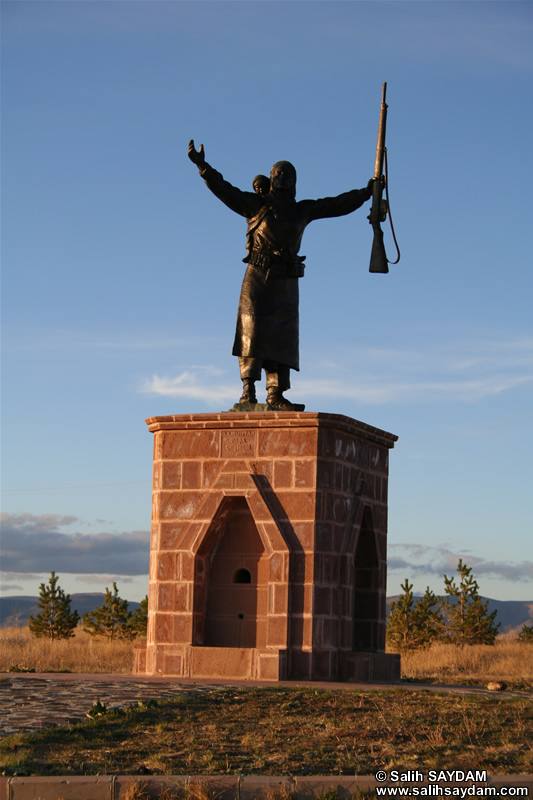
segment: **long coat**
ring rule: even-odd
[[[299,370],[299,301],[298,278],[303,276],[303,259],[298,254],[305,227],[315,219],[346,215],[360,207],[370,196],[369,189],[353,190],[330,198],[297,201],[283,193],[273,191],[265,197],[251,192],[241,191],[225,180],[221,174],[206,163],[199,170],[209,188],[225,205],[248,220],[252,244],[250,260],[243,280],[238,310],[235,339],[232,353],[236,356],[253,357],[286,365],[295,370]]]

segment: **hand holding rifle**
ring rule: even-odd
[[[377,144],[374,177],[372,182],[372,207],[368,218],[373,228],[374,236],[371,254],[369,272],[388,273],[388,263],[396,264],[400,259],[400,254],[396,240],[388,203],[387,168],[386,149],[385,144],[387,111],[386,94],[387,83],[383,83],[383,88]],[[388,214],[397,253],[397,259],[393,262],[388,262],[383,239],[383,232],[380,224],[386,220]],[[387,200],[382,198],[385,190]]]

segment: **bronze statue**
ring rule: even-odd
[[[261,378],[261,369],[266,371],[267,404],[272,410],[301,411],[305,406],[291,403],[282,393],[290,388],[290,369],[299,371],[299,296],[298,279],[304,276],[304,257],[298,255],[303,234],[307,225],[316,219],[346,215],[357,209],[372,196],[373,177],[365,188],[322,199],[296,201],[296,169],[287,160],[276,163],[271,169],[269,192],[264,194],[259,182],[250,193],[233,186],[205,161],[203,144],[197,151],[191,139],[188,156],[197,166],[209,189],[233,211],[246,218],[248,222],[247,242],[248,256],[242,260],[248,263],[241,289],[235,337],[232,354],[238,357],[243,388],[241,403],[257,403],[255,382]]]

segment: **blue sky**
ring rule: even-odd
[[[388,594],[396,594],[405,576],[420,590],[443,591],[442,574],[453,574],[460,556],[473,569],[483,594],[502,600],[532,600],[531,452],[533,367],[531,223],[532,149],[533,4],[529,2],[444,2],[172,1],[3,0],[2,15],[3,544],[3,595],[34,594],[53,568],[66,591],[101,591],[115,579],[123,596],[137,601],[147,593],[152,441],[143,419],[157,415],[227,410],[241,395],[237,363],[231,352],[245,250],[245,222],[211,195],[186,157],[189,138],[205,145],[207,160],[236,185],[250,190],[252,177],[283,158],[294,162],[298,173],[297,198],[321,197],[364,186],[373,173],[382,82],[388,81],[388,147],[391,208],[403,258],[386,276],[368,273],[371,238],[366,206],[348,217],[314,222],[305,233],[306,276],[300,283],[301,365],[289,397],[309,410],[345,414],[399,435],[390,463]]]

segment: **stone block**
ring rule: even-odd
[[[183,659],[183,655],[172,653],[165,653],[164,658],[164,666],[163,671],[165,675],[181,677],[185,676]]]
[[[264,650],[258,650],[257,656],[256,675],[256,680],[275,681],[284,680],[287,678],[286,673],[286,651],[280,650]]]
[[[190,523],[186,522],[181,523],[177,522],[162,522],[159,526],[159,550],[170,551],[175,551],[183,548],[186,544],[185,538],[187,533],[190,528]]]
[[[363,785],[357,776],[307,776],[303,777],[297,776],[295,779],[294,797],[298,800],[317,800],[322,797],[329,796],[334,796],[342,800],[348,800],[359,795],[361,791],[367,791],[375,788],[375,778],[365,778]]]
[[[315,488],[317,476],[317,464],[316,459],[308,459],[302,460],[296,459],[294,462],[294,484],[295,488],[305,488],[310,489]]]
[[[312,666],[311,679],[328,681],[333,679],[337,676],[332,672],[331,656],[331,652],[327,650],[323,650],[319,651],[313,650],[312,657]]]
[[[133,674],[142,674],[146,672],[147,663],[146,652],[146,642],[139,643],[134,643],[133,650]]]
[[[309,651],[292,648],[289,653],[289,674],[294,679],[307,680],[311,680],[311,663],[312,653]]]
[[[150,548],[151,552],[155,551],[160,549],[160,526],[156,523],[151,524],[150,543]]]
[[[197,458],[204,460],[207,458],[220,458],[220,435],[219,431],[182,431],[178,432],[170,431],[165,431],[161,447],[161,459],[166,460],[179,460]]]
[[[315,496],[312,492],[303,490],[295,491],[280,490],[277,494],[278,499],[282,505],[288,519],[292,521],[301,520],[315,520],[315,507],[316,501]]]
[[[252,679],[252,660],[253,648],[207,647],[193,647],[191,651],[191,677],[198,678],[228,678],[246,680]]]
[[[192,599],[192,592],[193,582],[181,582],[175,584],[173,600],[173,610],[180,613],[192,611],[191,605]]]
[[[185,461],[181,462],[181,488],[185,490],[190,489],[203,489],[203,476],[202,463],[199,459],[194,461]]]
[[[287,644],[287,635],[288,621],[286,616],[277,617],[270,615],[268,619],[267,628],[267,646],[271,647],[286,648]]]
[[[240,786],[240,800],[268,800],[274,797],[283,800],[283,798],[289,799],[292,795],[294,788],[294,779],[291,777],[281,777],[249,776],[246,775],[241,777]]]
[[[159,551],[156,558],[157,560],[157,581],[168,581],[175,580],[176,576],[176,557],[174,552]]]
[[[281,614],[286,615],[288,610],[288,587],[286,583],[280,584],[271,583],[268,587],[269,600],[268,605],[268,612],[277,615]]]
[[[165,792],[172,796],[186,796],[186,790],[189,780],[187,776],[117,776],[115,780],[115,800],[127,800],[127,798],[134,796],[134,789],[139,786],[142,786],[149,797],[160,797]]]
[[[216,800],[239,800],[240,796],[240,775],[219,777],[215,776],[191,776],[188,780],[187,787],[189,795],[191,799],[204,797],[209,798],[216,798]]]
[[[182,613],[175,613],[173,616],[173,628],[171,641],[175,643],[186,644],[192,644],[192,614]]]
[[[173,615],[169,613],[163,613],[157,612],[155,615],[155,629],[154,634],[156,643],[171,643],[174,641],[173,632]]]
[[[158,518],[162,519],[189,520],[195,518],[205,499],[205,495],[203,492],[185,491],[167,491],[161,492],[158,507]]]
[[[263,430],[259,432],[258,456],[261,458],[270,457],[274,458],[282,452],[286,457],[301,458],[307,456],[312,457],[316,455],[317,440],[315,431],[309,430],[296,430],[292,429],[278,430]]]
[[[157,587],[158,588],[157,609],[159,611],[174,611],[175,607],[175,601],[174,597],[175,591],[175,587],[177,588],[178,584],[175,584],[173,580],[168,582],[160,582]]]
[[[314,579],[314,565],[315,561],[313,551],[305,553],[299,552],[292,554],[290,561],[290,574],[289,578],[291,586],[295,584],[311,583]]]
[[[293,528],[295,535],[302,550],[307,552],[313,549],[315,538],[315,526],[314,519],[306,522],[295,522]]]
[[[177,573],[176,579],[183,581],[194,581],[196,577],[201,577],[204,566],[203,560],[194,558],[192,554],[188,552],[182,552],[178,554],[178,566],[176,571]]]
[[[9,782],[10,800],[108,800],[111,796],[113,776],[104,776],[36,777],[12,777]]]
[[[182,487],[181,481],[182,477],[182,461],[162,461],[159,465],[159,470],[162,475],[160,482],[160,489],[181,489]],[[154,476],[156,472],[154,468]]]
[[[315,615],[324,616],[329,616],[332,612],[332,595],[333,589],[329,586],[320,586],[315,584],[314,588],[313,611]]]
[[[275,489],[284,488],[292,488],[293,484],[293,462],[290,460],[284,460],[282,461],[274,460],[274,472],[273,485]]]
[[[255,485],[253,481],[252,476],[248,473],[244,472],[240,472],[234,474],[234,489],[253,489]]]
[[[216,480],[220,472],[223,462],[216,460],[208,460],[202,459],[203,475],[203,488],[208,489],[212,487]]]
[[[300,649],[304,647],[310,648],[312,644],[313,620],[312,615],[304,616],[299,616],[294,614],[291,616],[290,627],[290,647]]]

